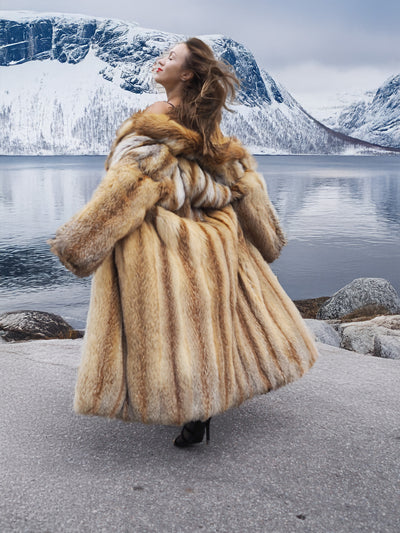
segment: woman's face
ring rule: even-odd
[[[172,48],[167,55],[159,59],[156,64],[153,73],[156,82],[161,84],[167,89],[171,89],[190,78],[192,74],[188,69],[185,69],[186,60],[190,52],[186,44],[184,43],[179,43]]]

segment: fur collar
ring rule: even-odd
[[[142,111],[133,115],[124,122],[117,131],[111,150],[106,162],[106,169],[108,169],[118,144],[129,136],[147,137],[149,142],[154,142],[166,145],[173,156],[182,156],[195,161],[214,174],[226,175],[231,173],[231,167],[239,162],[244,170],[255,170],[255,163],[252,157],[236,138],[222,136],[217,148],[216,156],[203,155],[201,138],[198,133],[183,126],[164,114],[149,114]]]

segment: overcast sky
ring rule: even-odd
[[[138,22],[142,26],[191,36],[196,35],[221,33],[242,43],[253,52],[260,66],[264,68],[307,108],[318,102],[326,105],[336,93],[344,91],[359,92],[377,88],[389,76],[400,73],[400,0],[394,0],[163,0],[0,0],[0,9],[46,11],[84,14]]]

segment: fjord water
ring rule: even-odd
[[[267,182],[269,194],[277,210],[289,242],[278,260],[270,265],[292,300],[330,295],[356,277],[382,277],[388,279],[400,294],[400,156],[257,156],[257,163]],[[0,312],[22,309],[35,309],[60,314],[75,327],[84,328],[90,293],[90,279],[79,279],[66,270],[50,252],[46,242],[61,224],[70,218],[89,198],[103,175],[104,157],[0,157]]]

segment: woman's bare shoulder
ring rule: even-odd
[[[144,111],[144,113],[161,114],[167,114],[171,111],[172,107],[168,102],[163,101],[159,101],[154,103],[147,107]]]

